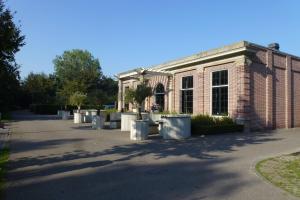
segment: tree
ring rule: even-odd
[[[101,79],[102,73],[100,65],[99,60],[94,58],[91,53],[85,50],[74,49],[70,51],[65,51],[62,56],[57,56],[53,61],[55,69],[55,74],[57,78],[58,84],[58,94],[59,98],[62,102],[66,103],[70,97],[70,95],[77,91],[84,93],[88,93],[91,91],[96,89],[98,81]]]
[[[146,85],[148,84],[143,83],[139,85],[138,85],[135,91],[135,95],[134,98],[137,103],[138,107],[138,119],[142,120],[141,110],[141,106],[143,102],[144,102],[146,98],[152,95],[152,88],[148,86]]]
[[[25,79],[23,85],[24,89],[29,96],[31,100],[31,103],[40,104],[53,104],[54,102],[56,93],[55,86],[56,85],[55,78],[53,75],[47,75],[43,73],[38,74],[30,73]]]
[[[71,95],[69,100],[71,105],[74,105],[78,107],[78,112],[85,101],[87,97],[86,95],[78,91],[76,92],[75,93]]]
[[[129,89],[125,90],[124,99],[125,104],[135,104],[135,90],[131,88],[127,88]]]
[[[8,109],[9,108],[17,103],[18,92],[20,88],[20,84],[19,67],[15,61],[15,55],[25,43],[24,42],[25,36],[22,35],[19,27],[16,26],[13,21],[13,15],[9,9],[5,8],[4,4],[2,0],[0,0],[0,84],[0,110]]]

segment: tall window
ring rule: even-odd
[[[212,114],[215,115],[228,115],[228,72],[227,70],[223,70],[221,71],[213,72],[212,75]]]
[[[188,77],[183,77],[182,80],[181,98],[181,104],[182,102],[181,109],[182,113],[193,113],[193,76],[186,76]]]
[[[160,112],[164,111],[164,106],[165,102],[164,100],[165,92],[163,84],[160,83],[156,86],[155,91],[155,99],[156,105],[160,106],[158,108]]]

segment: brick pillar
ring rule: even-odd
[[[118,84],[118,111],[120,112],[122,110],[123,106],[123,85],[122,80],[119,79]]]
[[[237,109],[236,113],[237,117],[236,119],[238,123],[244,124],[244,132],[250,132],[250,121],[251,117],[250,96],[250,72],[251,60],[245,57],[243,61],[242,62],[238,62],[236,63],[237,67],[237,76],[238,80],[237,85],[237,95],[238,93],[237,100]]]
[[[174,94],[173,89],[173,76],[168,76],[167,94],[167,111],[172,112],[173,110],[173,92]]]
[[[266,77],[266,128],[274,128],[275,125],[273,115],[273,96],[274,98],[273,91],[273,55],[271,50],[268,50],[267,53],[267,58]]]
[[[285,86],[285,95],[286,111],[286,115],[285,120],[286,118],[285,125],[286,123],[286,128],[291,128],[292,126],[292,93],[291,89],[292,85],[291,68],[291,56],[287,56],[286,59],[286,76],[285,81],[286,79]]]
[[[197,88],[199,92],[198,97],[198,107],[199,105],[198,111],[199,113],[204,114],[204,70],[203,68],[198,71],[198,86]]]

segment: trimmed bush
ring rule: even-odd
[[[193,116],[191,120],[191,126],[192,134],[195,135],[209,134],[224,133],[242,132],[244,127],[241,125],[236,124],[230,117],[214,117],[207,115],[196,115],[198,116]]]
[[[36,113],[34,114],[49,115],[56,115],[58,110],[64,110],[64,106],[58,105],[40,104],[31,104],[29,108],[31,112]],[[100,106],[90,105],[84,105],[86,106],[81,106],[81,109],[95,109],[100,110],[101,108]],[[72,114],[73,114],[73,110],[77,110],[77,106],[72,106],[68,105],[67,108],[71,113]]]
[[[110,121],[110,113],[114,113],[119,111],[116,109],[106,109],[105,111],[107,115],[106,116],[106,121]]]

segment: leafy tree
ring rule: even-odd
[[[13,21],[13,15],[9,9],[5,8],[4,4],[2,0],[0,0],[0,84],[0,110],[6,109],[16,104],[17,102],[18,92],[20,88],[20,84],[19,67],[15,61],[15,55],[25,43],[24,42],[25,37],[21,33],[20,28],[15,25]]]
[[[124,98],[124,102],[127,104],[135,104],[135,90],[131,88],[129,88],[125,91]]]
[[[43,73],[39,74],[30,73],[25,80],[23,84],[24,89],[31,99],[31,103],[42,104],[53,104],[55,99],[56,92],[55,87],[56,82],[55,81],[55,77],[52,75],[47,75]]]
[[[55,69],[55,74],[57,78],[58,84],[58,99],[65,104],[69,101],[70,95],[77,91],[84,93],[89,93],[89,91],[96,90],[97,84],[101,77],[102,73],[100,65],[99,60],[94,58],[91,53],[85,50],[74,49],[70,51],[65,51],[62,56],[57,56],[53,61]]]
[[[78,107],[78,109],[79,111],[81,107],[85,101],[87,97],[86,95],[78,91],[76,92],[75,93],[71,95],[69,100],[71,105],[74,105]]]
[[[129,88],[125,93],[125,103],[127,103],[136,104],[138,107],[138,119],[142,119],[141,111],[141,107],[146,98],[152,95],[152,88],[145,83],[142,83],[136,86],[138,87],[135,89],[133,89]]]

